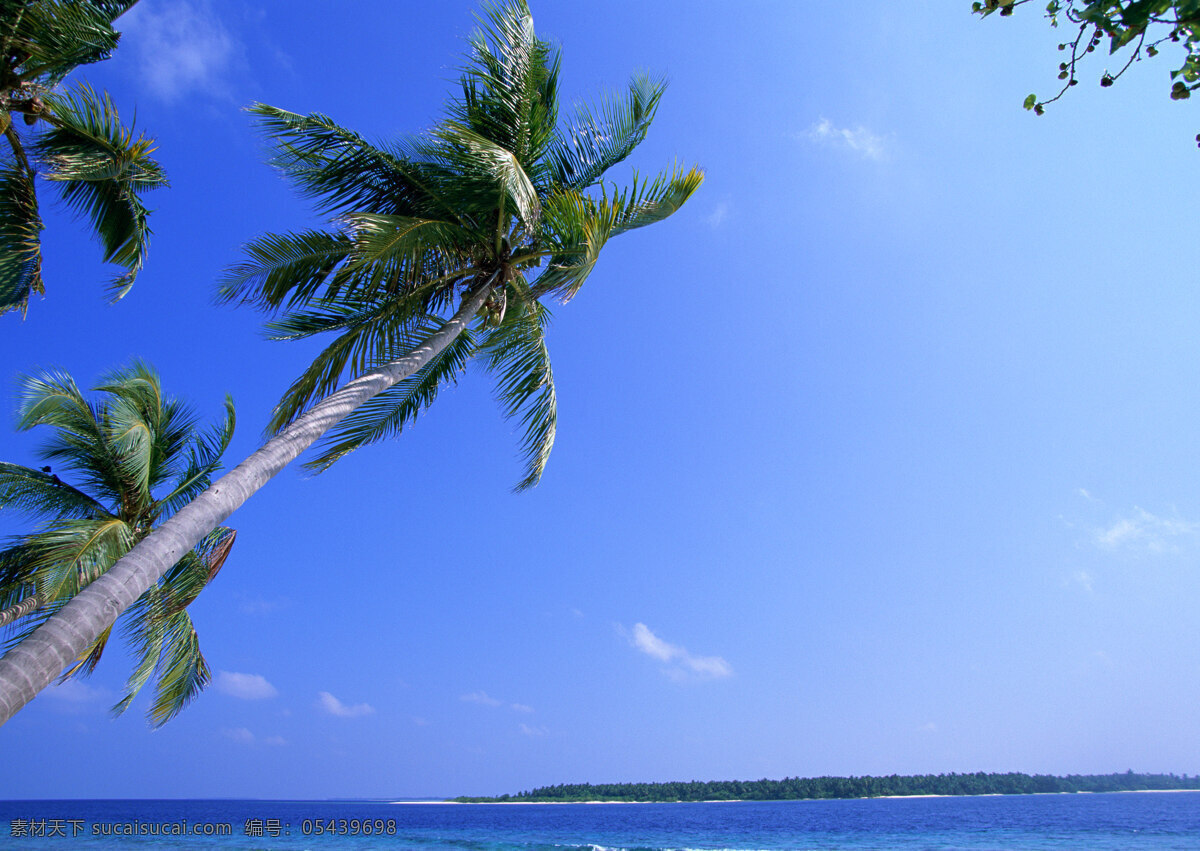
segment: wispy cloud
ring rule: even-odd
[[[253,732],[243,726],[236,728],[222,728],[219,732],[220,736],[241,745],[248,746],[262,745],[272,747],[283,746],[287,744],[286,740],[282,737],[277,735],[271,736],[261,739],[255,736]]]
[[[1113,551],[1117,550],[1155,554],[1178,552],[1184,542],[1195,537],[1200,531],[1200,523],[1176,517],[1163,517],[1152,514],[1136,506],[1132,513],[1094,531],[1093,542],[1102,549]]]
[[[886,160],[888,152],[885,139],[877,134],[860,125],[853,128],[839,128],[826,118],[822,118],[804,134],[810,140],[818,143],[831,145],[849,150],[862,157],[876,161]]]
[[[355,718],[373,714],[376,710],[368,703],[352,704],[346,704],[328,692],[323,691],[318,694],[317,706],[327,713],[336,717],[349,718]]]
[[[43,693],[45,697],[76,704],[95,702],[107,699],[109,693],[101,688],[93,687],[77,680],[72,679],[54,685],[46,689]]]
[[[538,737],[547,735],[549,732],[548,728],[541,726],[533,727],[523,723],[519,725],[520,732],[524,735],[532,737]]]
[[[705,217],[704,220],[708,226],[714,230],[718,228],[728,219],[730,212],[730,208],[728,203],[724,201],[719,201]]]
[[[219,731],[221,736],[242,745],[251,745],[255,743],[255,736],[248,728],[241,727],[239,728],[223,728]]]
[[[731,676],[733,671],[728,662],[719,656],[695,656],[682,647],[668,643],[657,636],[645,624],[638,622],[628,636],[631,644],[641,652],[669,665],[666,671],[673,678],[679,679],[692,677],[711,678],[721,678]]]
[[[460,700],[485,706],[494,707],[504,706],[506,702],[493,697],[482,691],[478,691],[467,694],[461,695]],[[526,704],[516,703],[508,703],[507,705],[511,710],[522,713],[533,713],[534,709]]]
[[[1064,581],[1064,585],[1077,585],[1089,593],[1094,593],[1094,580],[1092,575],[1088,572],[1084,570],[1078,570],[1073,573],[1069,579]]]
[[[469,702],[487,706],[500,706],[504,702],[490,696],[486,692],[478,691],[462,695],[460,699],[465,702]]]
[[[233,697],[248,700],[256,700],[276,697],[279,691],[261,675],[232,672],[220,671],[215,682],[215,686],[220,692]]]
[[[139,4],[119,20],[119,24],[137,55],[140,77],[153,94],[166,101],[173,101],[192,91],[219,91],[225,89],[224,76],[241,50],[235,39],[225,28],[207,0],[161,0],[152,4]]]

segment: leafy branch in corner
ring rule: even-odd
[[[1136,61],[1157,56],[1165,46],[1175,45],[1185,51],[1182,64],[1171,72],[1170,98],[1185,101],[1200,85],[1200,0],[1052,0],[1046,6],[1046,16],[1053,27],[1062,26],[1073,35],[1057,45],[1065,56],[1058,66],[1058,79],[1062,81],[1062,88],[1052,97],[1040,100],[1036,94],[1027,95],[1023,107],[1041,116],[1047,105],[1058,100],[1072,87],[1078,84],[1080,63],[1107,41],[1109,56],[1115,57],[1128,49],[1128,55],[1116,71],[1105,68],[1099,79],[1101,87],[1111,87]],[[984,17],[997,13],[1001,16],[1011,16],[1016,8],[1031,0],[975,0],[971,11]]]

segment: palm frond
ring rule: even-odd
[[[577,293],[595,266],[604,245],[613,236],[663,220],[678,210],[703,182],[703,172],[695,168],[685,170],[677,167],[650,180],[642,180],[635,175],[629,188],[602,186],[600,197],[594,198],[576,191],[565,191],[554,194],[544,205],[543,224],[547,244],[555,251],[546,270],[540,275],[533,289],[536,298],[551,292],[566,302]]]
[[[393,295],[436,280],[445,281],[447,288],[473,271],[473,253],[478,247],[476,235],[456,224],[434,219],[364,213],[353,213],[342,218],[354,246],[353,253],[345,268],[347,283],[327,298],[347,296],[357,299],[371,298],[386,292]]]
[[[40,215],[31,171],[16,163],[0,171],[0,314],[17,309],[24,315],[31,295],[45,292],[41,271],[42,262],[40,234],[44,227]],[[10,126],[5,135],[16,136],[15,131]]]
[[[557,117],[557,85],[560,63],[558,52],[548,42],[537,37],[529,9],[524,0],[484,4],[483,14],[477,18],[479,26],[470,39],[469,61],[461,77],[462,99],[451,105],[451,116],[475,134],[510,152],[524,170],[536,169],[553,135]]]
[[[38,593],[36,582],[36,553],[31,539],[22,537],[6,539],[4,548],[0,550],[0,608],[7,608],[19,603],[23,600]]]
[[[75,676],[88,676],[93,672],[100,661],[113,629],[109,627],[100,634],[76,661],[59,676],[58,682],[62,683]],[[64,601],[55,605],[47,611],[47,615],[58,610],[66,602]]]
[[[120,518],[104,518],[99,520],[68,519],[38,533],[33,554],[36,559],[39,589],[50,598],[68,599],[104,572],[130,549],[136,541],[135,532]]]
[[[103,247],[105,261],[125,267],[127,272],[117,277],[110,288],[113,302],[122,298],[130,289],[145,259],[150,233],[147,221],[148,211],[139,198],[140,193],[167,183],[164,171],[150,156],[154,142],[144,136],[135,137],[133,127],[124,127],[110,98],[82,85],[72,92],[47,97],[53,129],[41,136],[34,147],[39,159],[46,167],[45,177],[59,186],[60,193],[66,204],[89,219]]]
[[[266,310],[303,303],[316,296],[320,287],[328,281],[333,271],[349,257],[353,247],[349,238],[343,234],[318,231],[309,231],[297,234],[267,234],[244,246],[249,259],[229,269],[225,274],[220,285],[218,299],[223,302],[252,303]],[[331,285],[337,287],[337,278]]]
[[[430,149],[441,154],[441,158],[458,166],[460,186],[476,177],[475,185],[464,186],[476,205],[482,197],[485,204],[494,204],[498,209],[506,203],[510,205],[526,228],[532,228],[539,214],[539,201],[537,193],[517,154],[464,126],[453,122],[446,122],[434,132],[434,137],[454,149],[457,156],[442,149]],[[488,200],[490,194],[495,201]]]
[[[576,106],[576,116],[572,124],[558,134],[548,154],[553,185],[568,189],[583,189],[594,184],[607,170],[627,158],[645,138],[666,87],[666,81],[638,73],[632,78],[624,97],[610,96],[604,97],[596,108],[581,104]]]
[[[669,172],[662,172],[651,181],[639,180],[636,174],[630,188],[614,192],[611,203],[617,210],[613,235],[659,222],[667,218],[679,209],[703,183],[704,175],[700,169],[693,167],[686,170],[677,166]]]
[[[91,496],[62,481],[52,473],[6,462],[0,462],[0,509],[67,518],[98,518],[107,514],[107,509]]]
[[[199,650],[198,637],[186,608],[215,576],[228,555],[236,536],[236,531],[221,526],[210,533],[167,572],[156,585],[146,591],[125,614],[122,620],[123,636],[139,658],[126,684],[125,696],[111,708],[114,714],[122,714],[149,680],[155,678],[155,697],[148,712],[151,725],[157,727],[171,719],[202,691],[211,678],[208,666]]]
[[[173,514],[192,501],[207,489],[213,477],[221,468],[221,457],[232,439],[236,423],[236,414],[232,398],[227,396],[225,402],[225,420],[208,431],[194,433],[187,467],[174,484],[171,491],[157,501],[168,513]]]
[[[315,199],[321,209],[334,214],[355,211],[366,211],[383,214],[453,219],[463,225],[453,207],[441,198],[439,182],[423,164],[410,157],[399,142],[386,147],[373,145],[357,134],[338,125],[330,117],[319,114],[302,115],[256,102],[249,109],[274,146],[271,163],[292,180],[303,193]]]
[[[536,485],[543,474],[555,440],[556,430],[556,392],[544,331],[550,319],[549,311],[537,301],[529,299],[527,292],[514,294],[503,322],[488,335],[480,347],[486,368],[498,378],[497,396],[503,407],[506,419],[518,418],[523,430],[521,446],[526,466],[525,475],[514,490],[523,491]]]
[[[101,435],[95,411],[88,403],[70,375],[62,372],[46,371],[38,375],[27,375],[19,378],[19,396],[17,428],[24,431],[40,425],[52,426],[60,432],[73,437],[82,437],[94,440]]]
[[[340,302],[315,304],[313,309],[293,314],[269,325],[276,339],[295,338],[327,330],[337,330],[341,332],[313,361],[288,389],[272,414],[267,428],[273,432],[283,428],[317,401],[337,388],[345,373],[354,378],[371,367],[391,360],[419,344],[441,320],[424,311],[419,293],[405,298],[364,304]]]
[[[15,27],[8,33],[8,51],[20,56],[21,60],[13,70],[20,81],[37,81],[45,85],[55,85],[76,67],[105,60],[116,47],[119,35],[112,27],[111,4],[65,0],[43,0],[33,3],[22,3],[24,7]]]
[[[179,611],[169,616],[165,625],[162,655],[159,660],[154,699],[148,711],[148,720],[153,727],[159,727],[173,718],[202,692],[212,677],[208,664],[200,650],[198,636],[187,611]]]
[[[543,228],[548,245],[554,253],[546,269],[538,278],[533,290],[535,299],[547,294],[554,294],[565,303],[578,292],[598,261],[601,250],[614,231],[619,210],[613,204],[599,203],[576,191],[564,191],[553,194],[543,205]]]
[[[199,432],[194,414],[186,405],[164,394],[158,374],[146,363],[135,362],[106,376],[95,389],[104,395],[98,403],[88,402],[68,374],[47,373],[23,379],[19,426],[51,425],[55,436],[40,449],[42,457],[57,459],[85,481],[80,489],[65,484],[47,471],[0,463],[0,507],[33,510],[51,518],[37,532],[9,540],[0,552],[0,626],[11,623],[8,647],[20,642],[64,607],[82,589],[104,573],[150,531],[153,524],[192,497],[212,475],[230,441],[236,419],[231,401],[227,400],[224,422]],[[138,658],[127,684],[127,693],[113,711],[122,712],[146,682],[156,680],[149,721],[156,726],[170,719],[201,691],[210,678],[187,607],[213,579],[230,553],[237,532],[220,526],[189,551],[123,615],[122,630]],[[90,674],[100,662],[111,633],[111,628],[95,639],[62,675],[62,679]],[[168,480],[174,489],[156,502],[152,491]],[[111,510],[101,500],[112,497]]]
[[[112,709],[115,715],[124,712],[143,686],[155,676],[155,697],[148,712],[151,725],[157,727],[174,717],[201,692],[210,680],[209,668],[199,649],[198,637],[186,609],[220,570],[234,543],[236,531],[220,526],[211,532],[167,572],[158,583],[139,598],[123,619],[123,635],[140,658],[126,684],[126,694]]]
[[[359,448],[399,434],[405,426],[415,423],[419,414],[433,403],[441,387],[454,381],[475,351],[475,338],[469,331],[464,331],[417,372],[372,398],[348,416],[323,440],[316,457],[305,463],[308,469],[321,472],[343,457]]]

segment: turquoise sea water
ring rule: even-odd
[[[674,804],[465,805],[358,802],[204,801],[0,801],[0,847],[37,849],[264,849],[457,849],[461,851],[545,851],[567,849],[654,851],[673,849],[921,849],[925,851],[1028,851],[1032,849],[1139,849],[1200,851],[1200,792]]]

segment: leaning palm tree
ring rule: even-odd
[[[138,0],[0,0],[0,131],[6,140],[0,146],[0,313],[16,309],[25,314],[31,294],[43,292],[40,233],[43,228],[36,185],[39,178],[50,181],[69,208],[88,218],[103,248],[104,259],[125,269],[110,285],[112,301],[127,294],[144,262],[149,235],[146,210],[139,197],[143,192],[166,183],[164,172],[151,156],[154,142],[122,124],[112,100],[84,84],[64,86],[63,81],[77,67],[107,59],[120,39],[113,22]]]
[[[0,626],[11,630],[10,643],[17,643],[61,610],[77,594],[104,573],[166,517],[207,488],[234,430],[234,410],[227,400],[225,422],[207,431],[198,430],[196,418],[182,403],[164,396],[158,376],[143,363],[109,374],[96,389],[103,397],[91,404],[69,375],[51,373],[23,378],[18,428],[49,427],[50,436],[37,453],[46,464],[39,469],[0,462],[0,510],[24,512],[44,518],[38,530],[8,540],[0,550]],[[152,677],[155,695],[147,713],[155,727],[174,716],[203,689],[210,677],[187,607],[220,569],[234,541],[235,531],[219,526],[186,553],[124,613],[122,630],[138,661],[113,712],[122,713]],[[93,672],[111,636],[111,626],[94,638],[62,675],[63,679]]]
[[[256,304],[274,313],[270,332],[285,339],[330,332],[335,338],[290,388],[274,412],[275,434],[264,446],[180,512],[30,638],[0,660],[0,723],[8,718],[55,676],[60,660],[86,636],[103,630],[108,620],[285,466],[327,434],[328,439],[312,462],[319,469],[354,449],[398,432],[475,355],[497,376],[502,405],[525,426],[526,472],[517,488],[530,487],[541,477],[555,435],[555,392],[543,331],[548,315],[543,298],[571,299],[591,272],[608,238],[664,219],[679,208],[703,181],[699,170],[677,168],[622,188],[604,181],[605,172],[625,159],[645,137],[663,91],[663,83],[636,76],[624,95],[610,97],[597,109],[579,108],[572,122],[558,124],[558,56],[548,43],[536,37],[527,4],[519,0],[487,9],[448,119],[417,139],[376,145],[321,115],[300,115],[260,104],[252,108],[275,145],[274,163],[336,221],[333,229],[263,237],[249,246],[249,260],[231,271],[222,289],[226,299]]]

